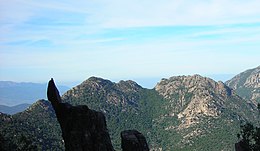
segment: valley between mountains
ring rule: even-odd
[[[111,139],[116,150],[120,150],[120,132],[127,129],[136,129],[144,134],[147,140],[151,150],[170,150],[209,150],[213,151],[228,150],[234,150],[234,144],[238,141],[237,134],[240,130],[240,124],[244,122],[250,122],[256,124],[259,119],[257,108],[260,98],[260,66],[241,73],[225,83],[221,81],[217,82],[209,78],[198,75],[186,76],[175,76],[159,81],[153,89],[147,89],[142,87],[132,80],[115,83],[108,80],[96,77],[91,77],[77,86],[64,93],[62,100],[73,105],[86,105],[90,108],[104,113],[106,117],[108,127]],[[61,131],[56,118],[55,113],[49,101],[45,100],[39,100],[24,111],[11,116],[6,114],[0,113],[0,141],[3,149],[16,150],[28,149],[35,150],[64,150],[64,143],[61,136]]]

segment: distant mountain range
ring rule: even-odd
[[[24,82],[20,83],[9,81],[0,81],[0,105],[13,106],[25,103],[30,104],[34,103],[35,101],[39,99],[43,99],[47,98],[46,95],[46,90],[47,84],[31,83],[26,83]],[[60,86],[59,85],[61,94],[70,89],[69,88],[69,87],[64,86]]]
[[[250,70],[250,74],[243,74],[236,76],[225,84],[222,82],[217,82],[209,78],[198,75],[186,76],[175,76],[168,79],[163,79],[152,89],[147,89],[142,87],[132,80],[115,83],[105,79],[94,77],[90,78],[63,94],[62,101],[77,105],[87,105],[89,108],[103,112],[105,114],[110,135],[116,150],[120,150],[120,131],[127,129],[136,129],[144,134],[147,139],[151,149],[156,150],[221,150],[234,151],[234,145],[237,140],[237,134],[240,129],[240,124],[246,121],[254,123],[259,120],[256,107],[257,96],[259,96],[258,87],[260,85],[259,74],[259,67]],[[24,147],[24,141],[28,144],[34,145],[39,150],[64,150],[64,144],[61,137],[61,132],[55,114],[49,101],[39,100],[24,111],[16,114],[12,116],[0,113],[0,137],[5,143],[4,149]],[[246,96],[242,90],[246,90]]]
[[[14,114],[19,113],[17,112],[21,112],[23,111],[31,105],[32,104],[18,104],[20,105],[10,106],[0,105],[0,112],[7,114],[13,115]]]

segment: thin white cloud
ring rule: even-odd
[[[148,1],[141,1],[133,0],[131,1],[112,1],[109,6],[108,4],[105,8],[100,14],[94,14],[94,16],[101,20],[103,16],[103,23],[102,21],[104,27],[129,27],[152,26],[191,25],[214,25],[235,23],[242,22],[252,22],[259,21],[260,9],[259,11],[260,2],[256,0],[245,1],[229,0],[211,0],[207,1],[195,0],[191,1],[191,0],[162,1],[158,2]]]
[[[206,1],[196,0],[171,0],[157,1],[145,0],[141,1],[137,0],[126,0],[122,1],[118,0],[107,1],[109,0],[86,1],[80,0],[75,2],[67,1],[63,2],[53,1],[40,2],[32,0],[24,1],[15,0],[13,1],[6,1],[0,0],[1,8],[1,20],[3,21],[21,22],[29,19],[34,15],[41,15],[49,10],[54,10],[75,13],[82,13],[89,16],[88,17],[85,22],[93,25],[107,28],[112,27],[133,27],[154,26],[177,25],[205,25],[228,24],[242,22],[255,22],[259,21],[260,8],[260,1],[256,0],[249,0],[245,1],[239,0],[210,0]]]

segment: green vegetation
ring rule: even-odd
[[[259,151],[260,149],[260,127],[254,125],[248,122],[243,125],[241,125],[241,130],[239,134],[237,136],[239,140],[240,138],[240,144],[242,148],[248,151]],[[259,115],[260,113],[260,104],[258,104],[258,105]]]
[[[11,146],[15,150],[19,150],[19,148],[23,148],[27,146],[27,147],[32,148],[33,145],[34,149],[32,150],[62,150],[64,149],[61,136],[61,131],[58,124],[56,117],[51,105],[48,101],[40,100],[34,104],[27,110],[23,112],[16,114],[12,116],[1,114],[0,133],[3,139],[5,140],[6,144],[11,144],[6,147]]]
[[[259,151],[260,149],[260,125],[259,121],[260,117],[260,97],[259,96],[260,92],[259,81],[260,65],[256,68],[247,70],[239,74],[230,80],[226,82],[228,86],[229,86],[235,90],[238,95],[247,100],[251,100],[253,103],[258,102],[258,106],[257,107],[259,112],[258,117],[255,118],[259,120],[257,122],[253,123],[250,121],[242,120],[240,131],[237,136],[238,136],[240,146],[246,150],[251,151]],[[248,114],[253,111],[251,110],[247,111],[247,117],[252,117],[253,113],[252,115]]]
[[[153,137],[156,132],[153,127],[153,118],[157,116],[161,115],[163,110],[159,108],[164,102],[163,98],[157,94],[155,90],[141,89],[137,91],[127,91],[125,92],[121,90],[115,85],[109,82],[104,84],[104,88],[98,93],[93,93],[92,87],[85,87],[83,92],[79,92],[83,89],[77,89],[72,93],[77,93],[82,94],[80,98],[73,97],[63,96],[64,101],[70,103],[74,105],[86,105],[90,108],[105,113],[106,118],[108,127],[113,144],[118,151],[121,147],[121,143],[120,132],[127,129],[136,129],[142,133],[148,138],[148,143],[152,143],[157,141],[157,137]],[[114,102],[109,102],[108,98],[110,95],[110,101],[116,101]],[[122,100],[125,102],[116,102]]]

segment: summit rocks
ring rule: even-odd
[[[186,118],[186,123],[185,127],[187,127],[191,124],[198,122],[198,118],[201,116],[218,117],[221,113],[225,105],[226,100],[230,97],[236,97],[233,91],[222,82],[216,82],[209,78],[203,77],[199,75],[195,75],[191,76],[182,76],[172,77],[168,79],[164,79],[156,85],[155,90],[157,91],[169,102],[167,107],[172,114],[170,115],[176,115],[180,118]]]

